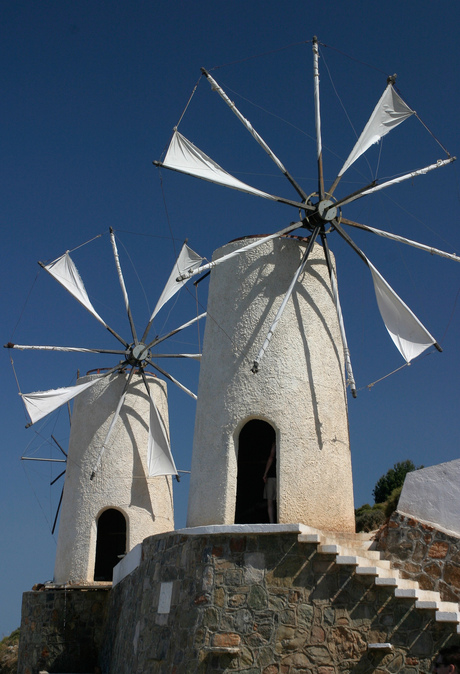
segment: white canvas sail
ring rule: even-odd
[[[150,395],[150,412],[149,435],[147,464],[150,477],[165,475],[177,475],[177,470],[171,453],[169,441],[163,423],[153,400]]]
[[[106,324],[96,311],[90,301],[82,280],[77,269],[68,252],[47,265],[43,265],[44,269],[47,271],[62,285],[101,323],[107,328]]]
[[[358,140],[338,175],[342,176],[347,169],[372,145],[378,142],[382,137],[409,117],[414,113],[396,92],[391,84],[388,84]]]
[[[25,404],[28,413],[31,419],[32,424],[35,423],[64,404],[71,400],[83,391],[89,388],[105,375],[101,375],[100,377],[96,377],[90,381],[83,384],[78,384],[74,386],[55,389],[44,391],[34,392],[26,394],[20,394]]]
[[[428,348],[437,342],[419,320],[394,291],[374,266],[368,261],[369,267],[372,274],[377,302],[384,323],[394,343],[403,357],[408,363]]]
[[[160,297],[150,318],[150,322],[166,302],[185,284],[189,277],[189,272],[200,267],[203,258],[196,253],[184,243],[178,258],[175,264],[170,276]],[[188,277],[177,282],[177,277],[186,276]]]
[[[275,197],[267,193],[252,187],[239,180],[227,172],[202,151],[176,130],[173,135],[172,139],[165,158],[161,165],[176,171],[184,173],[218,184],[269,199],[275,200]]]

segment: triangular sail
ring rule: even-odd
[[[428,348],[436,343],[435,339],[427,330],[419,320],[395,292],[374,266],[368,260],[368,264],[372,274],[377,302],[384,323],[394,343],[403,357],[408,363]]]
[[[82,280],[77,269],[68,252],[46,265],[41,265],[47,271],[62,285],[101,323],[106,327],[108,326],[103,319],[98,314],[90,301]]]
[[[382,137],[409,117],[415,113],[403,100],[396,92],[391,84],[388,84],[384,92],[353,149],[338,175],[342,176],[347,169],[372,145],[378,142]]]
[[[38,421],[75,397],[80,393],[93,385],[105,375],[101,375],[83,384],[78,384],[74,386],[55,389],[44,391],[34,392],[26,394],[20,394],[23,400],[31,420],[32,424]]]
[[[151,477],[165,475],[177,475],[177,471],[170,448],[170,444],[162,421],[152,397],[150,395],[150,417],[149,430],[148,453],[147,461],[149,476]]]
[[[176,130],[174,133],[165,158],[160,165],[173,170],[184,173],[218,184],[259,196],[275,201],[275,197],[267,193],[252,187],[239,180],[227,172],[202,151]]]
[[[162,307],[185,283],[189,277],[189,272],[199,267],[203,259],[184,243],[178,258],[175,264],[170,276],[160,297],[150,318],[150,322]],[[177,278],[187,274],[187,278],[177,281]]]

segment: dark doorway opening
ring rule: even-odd
[[[97,528],[96,558],[94,576],[94,581],[112,581],[113,577],[113,567],[119,562],[121,558],[126,552],[126,521],[124,515],[119,511],[115,509],[108,509],[103,512],[98,519]]]
[[[263,476],[272,445],[276,439],[275,431],[270,424],[262,420],[254,419],[245,424],[239,435],[238,450],[237,496],[236,498],[235,523],[269,523],[267,501],[263,498],[264,486]]]

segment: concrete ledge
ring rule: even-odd
[[[177,530],[175,533],[188,536],[197,535],[228,534],[281,534],[286,533],[303,534],[310,533],[312,528],[299,523],[293,524],[244,524],[222,525],[215,525],[201,526]]]
[[[384,643],[369,643],[368,646],[368,650],[371,650],[379,652],[391,652],[393,651],[393,647],[391,643],[386,642]]]
[[[125,556],[113,569],[113,586],[115,586],[122,580],[139,566],[141,560],[142,550],[142,544],[139,543],[128,553]]]

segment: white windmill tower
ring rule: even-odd
[[[182,286],[175,281],[177,275],[200,265],[202,259],[184,244],[171,275],[157,303],[142,337],[138,338],[122,273],[114,233],[111,229],[110,234],[115,261],[131,330],[131,337],[127,341],[114,331],[95,311],[69,252],[49,264],[41,266],[73,295],[121,344],[120,349],[95,349],[79,347],[33,346],[6,343],[6,348],[117,355],[121,359],[116,366],[108,370],[80,378],[75,386],[21,395],[31,420],[30,425],[75,397],[59,530],[54,579],[57,584],[111,581],[113,567],[121,557],[147,536],[175,529],[171,477],[177,473],[170,447],[166,383],[147,370],[152,367],[196,400],[196,396],[155,362],[157,358],[171,357],[200,359],[200,354],[163,354],[153,351],[158,344],[202,318],[203,314],[161,337],[147,338],[154,319],[163,306]]]
[[[387,85],[359,139],[330,188],[325,188],[323,174],[317,38],[312,38],[318,184],[316,194],[307,194],[211,75],[202,68],[203,75],[297,191],[297,201],[259,190],[235,178],[175,129],[164,160],[157,165],[294,207],[301,217],[275,234],[258,238],[245,246],[234,242],[216,252],[213,262],[192,271],[190,275],[213,268],[208,311],[213,320],[207,322],[201,368],[189,504],[188,525],[231,523],[238,519],[240,481],[250,491],[252,482],[239,478],[248,468],[241,460],[242,449],[248,441],[253,460],[261,463],[253,431],[245,432],[250,422],[261,422],[252,427],[264,435],[265,457],[274,439],[277,458],[278,522],[301,522],[330,530],[354,530],[353,506],[345,392],[347,384],[357,396],[341,311],[333,259],[328,246],[329,235],[337,233],[370,269],[379,309],[390,336],[407,363],[431,346],[441,347],[348,235],[342,225],[356,227],[458,261],[458,256],[346,219],[341,210],[348,204],[367,195],[449,164],[456,158],[447,154],[447,158],[393,179],[370,184],[338,200],[333,196],[343,174],[366,150],[394,128],[415,114],[394,89],[394,78],[388,78]],[[279,238],[298,229],[308,238],[308,244]],[[253,480],[253,490],[260,489]]]

